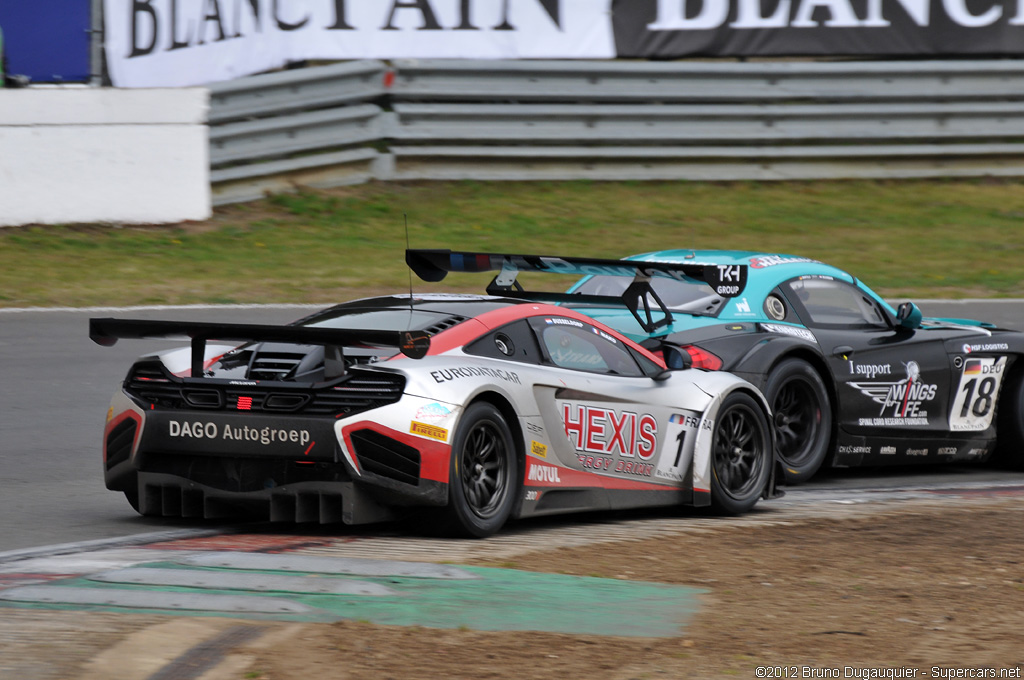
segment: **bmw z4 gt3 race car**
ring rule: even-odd
[[[766,400],[749,382],[724,372],[667,369],[661,358],[580,312],[543,303],[489,296],[413,295],[365,299],[338,305],[286,326],[107,319],[90,319],[90,338],[109,346],[120,338],[189,337],[191,346],[149,354],[136,361],[112,399],[102,440],[106,487],[122,492],[141,514],[192,517],[253,516],[274,521],[361,523],[392,519],[431,507],[456,534],[484,537],[497,531],[508,519],[584,510],[691,504],[734,514],[747,511],[761,498],[776,495],[773,445]],[[633,276],[643,264],[608,260],[601,266]],[[699,274],[703,267],[658,265],[671,275]],[[561,261],[566,270],[585,273],[580,264]]]
[[[564,295],[533,294],[503,286],[514,270],[563,273],[542,258],[513,255],[432,251],[424,255],[456,271],[502,270],[487,292],[557,302],[586,313],[656,352],[665,347],[682,348],[689,356],[691,366],[737,374],[760,388],[771,405],[777,455],[782,462],[787,484],[808,480],[825,462],[837,467],[987,460],[995,454],[1018,467],[1024,460],[1024,339],[1024,334],[973,320],[925,318],[912,302],[894,309],[855,277],[834,267],[807,258],[758,252],[667,250],[626,259],[648,262],[701,265],[730,274],[742,291],[731,296],[708,290],[701,278],[651,276],[649,293],[629,310],[608,301],[625,294],[633,284],[628,278],[595,268]]]

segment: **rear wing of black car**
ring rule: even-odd
[[[422,279],[429,282],[441,282],[449,272],[499,272],[487,287],[487,294],[557,303],[587,303],[624,305],[648,333],[671,322],[673,316],[649,283],[653,277],[661,277],[690,282],[704,282],[716,293],[724,297],[737,297],[744,291],[747,279],[747,266],[738,264],[725,265],[531,255],[467,252],[444,250],[410,249],[406,251],[406,263]],[[525,291],[515,278],[522,271],[584,276],[601,275],[632,277],[633,281],[620,297]],[[653,319],[651,300],[663,315],[661,319]]]
[[[202,377],[206,343],[211,340],[253,342],[276,342],[300,345],[317,345],[325,347],[325,355],[332,354],[332,360],[343,366],[342,346],[372,346],[395,347],[411,358],[423,358],[429,349],[430,340],[427,334],[417,331],[390,331],[366,329],[339,329],[283,325],[239,324],[104,318],[91,318],[89,324],[89,337],[100,346],[112,346],[120,339],[167,338],[189,338],[191,342],[191,376]]]

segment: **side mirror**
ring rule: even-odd
[[[667,369],[651,377],[656,381],[661,381],[665,380],[675,371],[688,369],[692,367],[692,358],[686,351],[675,345],[667,344],[663,344],[661,348],[662,353]]]
[[[921,327],[922,323],[923,315],[919,308],[912,302],[906,302],[899,305],[897,312],[897,320],[900,327],[906,329],[913,330]]]
[[[684,370],[692,367],[692,358],[688,352],[675,345],[666,344],[662,346],[662,352],[666,365],[669,370]]]

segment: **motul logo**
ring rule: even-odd
[[[561,484],[558,469],[554,467],[541,465],[534,465],[530,467],[527,480]]]

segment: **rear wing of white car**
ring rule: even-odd
[[[708,285],[714,293],[723,297],[737,297],[743,293],[747,279],[747,266],[738,264],[719,265],[709,264],[587,258],[555,256],[468,252],[446,250],[410,249],[406,252],[406,262],[421,279],[431,282],[442,281],[449,272],[499,272],[487,287],[487,294],[555,303],[588,303],[624,305],[648,333],[671,322],[672,315],[651,286],[651,278],[661,277]],[[522,271],[584,276],[593,275],[632,277],[633,281],[620,297],[527,291],[515,280]],[[659,319],[653,319],[651,300],[663,316]]]
[[[183,338],[191,340],[191,376],[202,377],[206,343],[210,340],[221,340],[251,342],[275,342],[302,345],[317,345],[335,349],[335,361],[342,361],[342,347],[363,346],[397,347],[406,357],[421,358],[429,351],[430,337],[419,331],[390,331],[367,329],[341,329],[288,325],[240,324],[200,322],[105,318],[90,318],[89,337],[100,346],[112,346],[120,339],[165,338]]]

